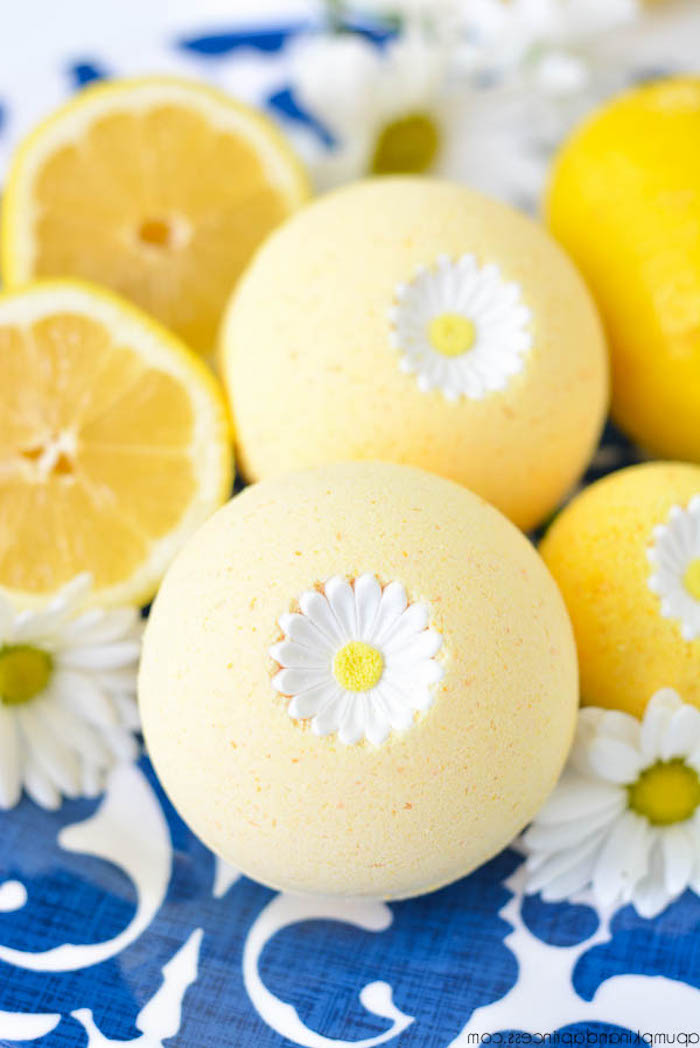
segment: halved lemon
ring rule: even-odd
[[[41,277],[77,277],[95,281],[117,291],[157,317],[197,351],[206,355],[214,349],[221,312],[232,288],[260,241],[310,194],[307,177],[286,141],[266,116],[205,85],[168,78],[115,81],[86,89],[42,124],[19,147],[9,173],[3,207],[2,265],[6,284],[13,286]]]
[[[102,604],[139,603],[150,599],[175,551],[229,494],[232,476],[230,441],[222,396],[208,367],[160,325],[112,294],[76,281],[41,282],[0,298],[0,587],[26,604],[52,593],[82,570],[93,573],[94,600]]]

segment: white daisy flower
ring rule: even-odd
[[[278,622],[286,638],[270,648],[270,655],[282,668],[271,682],[280,693],[291,698],[287,711],[293,719],[311,719],[312,730],[321,737],[337,731],[340,742],[351,745],[364,737],[379,746],[392,730],[403,731],[413,724],[415,711],[426,711],[433,702],[433,687],[443,676],[442,666],[434,659],[442,644],[441,634],[429,627],[429,609],[423,602],[409,603],[404,587],[394,580],[383,588],[373,574],[364,574],[352,583],[335,576],[320,590],[305,591],[298,600],[300,613],[283,614]]]
[[[91,584],[89,575],[79,575],[41,609],[15,611],[7,598],[0,593],[0,808],[8,809],[17,803],[23,788],[38,805],[51,809],[59,807],[62,797],[95,796],[102,790],[106,773],[116,761],[130,761],[138,754],[134,732],[140,728],[136,704],[136,668],[140,652],[141,622],[138,609],[83,609]]]
[[[556,0],[469,0],[461,6],[460,27],[463,40],[462,61],[477,70],[506,73],[519,72],[528,63],[536,64],[547,51],[547,47],[558,46],[576,47],[588,44],[614,29],[631,22],[640,14],[639,0]]]
[[[438,388],[449,401],[464,396],[477,400],[505,389],[514,375],[522,371],[533,343],[530,311],[523,302],[519,285],[504,280],[496,264],[479,265],[475,256],[466,254],[454,261],[445,255],[440,256],[432,268],[421,267],[411,283],[397,285],[394,305],[389,312],[391,345],[400,351],[400,366],[403,371],[416,373],[419,388],[424,392]]]
[[[591,885],[599,904],[612,907],[631,901],[643,918],[654,917],[689,887],[700,893],[700,710],[683,702],[674,690],[666,688],[652,696],[642,721],[624,713],[589,707],[581,710],[574,747],[561,781],[522,839],[528,852],[528,893],[541,892],[545,901],[560,901]]]
[[[647,552],[653,570],[648,579],[648,587],[661,598],[661,613],[664,617],[677,620],[685,640],[692,641],[700,636],[700,495],[695,495],[685,509],[675,505],[671,508],[667,521],[654,529],[654,542]]]
[[[301,41],[294,50],[291,61],[291,75],[295,95],[301,107],[321,123],[333,140],[332,148],[310,149],[309,139],[299,139],[298,146],[304,153],[318,189],[323,190],[370,174],[425,173],[435,169],[439,162],[450,119],[450,109],[445,90],[446,64],[442,50],[413,33],[398,37],[381,50],[361,35],[344,33],[336,35],[317,35]]]

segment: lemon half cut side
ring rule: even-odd
[[[129,304],[100,289],[72,281],[46,281],[0,296],[0,545],[0,587],[21,603],[30,604],[45,599],[81,571],[93,574],[93,600],[106,605],[141,603],[151,598],[171,558],[192,532],[229,496],[232,478],[232,461],[226,411],[218,386],[207,367],[170,333]]]
[[[20,146],[10,167],[3,206],[2,265],[5,284],[15,287],[36,278],[73,277],[102,283],[151,313],[198,352],[208,356],[213,350],[222,309],[242,270],[263,238],[307,198],[310,191],[305,172],[281,133],[265,115],[211,87],[174,78],[147,78],[107,82],[85,89],[41,124]]]

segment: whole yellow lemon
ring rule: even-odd
[[[606,323],[612,354],[613,390],[613,416],[639,444],[662,456],[700,462],[700,78],[687,77],[663,81],[636,88],[605,106],[574,133],[556,160],[546,205],[550,229],[575,259],[593,291]]]
[[[508,207],[454,183],[411,177],[384,178],[349,185],[312,203],[267,240],[243,278],[224,322],[222,368],[233,410],[241,465],[249,480],[259,480],[288,470],[337,461],[376,459],[421,467],[463,484],[492,503],[525,530],[542,521],[580,476],[596,444],[607,405],[607,359],[600,322],[587,290],[571,262],[545,230]]]
[[[541,543],[541,552],[564,596],[574,627],[579,653],[582,701],[586,704],[615,708],[640,716],[650,696],[661,687],[675,687],[688,701],[700,706],[700,468],[689,464],[649,463],[612,473],[580,493],[559,515]]]
[[[464,488],[426,472],[390,464],[348,463],[272,478],[247,488],[209,521],[173,564],[157,597],[146,630],[139,689],[147,747],[165,788],[182,816],[211,848],[252,877],[283,890],[398,897],[427,891],[462,876],[497,852],[530,820],[556,782],[571,742],[578,703],[576,655],[571,628],[560,594],[537,553],[523,535],[497,511]]]

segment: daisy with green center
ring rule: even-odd
[[[354,744],[365,738],[376,746],[384,742],[392,730],[404,731],[413,725],[416,712],[428,710],[434,699],[434,686],[443,676],[443,667],[434,659],[442,644],[441,636],[429,624],[429,607],[420,601],[409,603],[404,587],[394,580],[383,588],[375,576],[367,573],[352,582],[333,576],[321,590],[309,590],[299,597],[299,613],[283,614],[278,622],[285,638],[270,648],[270,654],[280,668],[271,681],[278,692],[289,697],[288,715],[296,720],[310,720],[313,732],[322,737],[336,732],[341,743]]]
[[[589,707],[581,710],[573,749],[561,781],[522,839],[527,851],[528,893],[540,892],[546,901],[560,901],[590,886],[599,904],[611,907],[632,902],[642,917],[654,917],[688,888],[700,893],[700,710],[684,703],[673,689],[662,689],[651,698],[641,722],[626,713]]]
[[[41,609],[16,611],[6,596],[0,595],[0,808],[11,808],[18,802],[23,788],[36,803],[46,808],[58,808],[62,797],[95,796],[102,790],[106,773],[116,761],[132,761],[139,751],[134,734],[140,728],[136,704],[136,670],[140,652],[141,622],[138,610],[130,608],[107,610],[84,607],[92,584],[89,575],[79,575]]]
[[[700,636],[700,495],[696,495],[690,501],[687,507],[673,506],[665,523],[658,525],[654,530],[654,541],[646,553],[653,570],[648,579],[649,588],[660,597],[660,609],[662,616],[676,621],[685,640],[692,641]]]
[[[409,173],[421,174],[436,170],[443,150],[451,108],[446,102],[444,56],[441,50],[414,33],[408,33],[390,42],[381,50],[359,34],[320,35],[305,39],[298,45],[292,57],[292,78],[295,96],[301,107],[317,119],[332,139],[332,146],[305,156],[318,188],[322,190],[368,175]],[[309,154],[308,143],[299,142],[300,149]]]
[[[498,266],[492,263],[481,265],[474,255],[466,254],[454,260],[443,254],[429,267],[420,267],[412,280],[396,286],[394,303],[388,312],[390,345],[400,353],[399,364],[402,371],[415,374],[421,392],[439,390],[447,400],[454,401],[463,396],[476,400],[505,390],[513,377],[524,369],[533,344],[531,312],[524,302],[519,284],[505,280]]]

